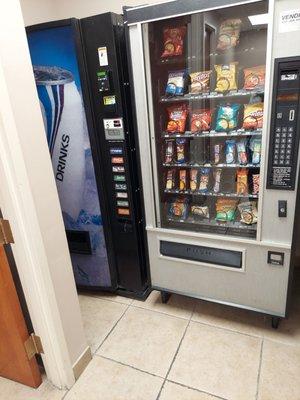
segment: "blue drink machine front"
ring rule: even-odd
[[[71,256],[76,283],[81,286],[107,287],[111,286],[111,281],[104,234],[94,168],[81,90],[80,78],[72,27],[64,26],[32,31],[28,33],[28,41],[47,138],[49,148],[62,211],[66,230],[73,232],[81,232],[89,237],[89,252],[71,252]]]

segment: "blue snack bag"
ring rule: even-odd
[[[236,144],[235,140],[226,140],[226,147],[225,151],[226,157],[226,163],[229,164],[234,164],[236,161]]]
[[[222,132],[236,129],[236,128],[238,124],[238,113],[240,108],[240,104],[231,104],[233,105],[219,106],[218,107],[218,108],[216,120],[216,126],[215,130],[219,132]]]
[[[184,94],[185,83],[186,73],[184,70],[180,70],[182,71],[177,71],[169,72],[169,74],[166,89],[166,95],[171,96],[179,96]]]

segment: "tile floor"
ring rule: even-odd
[[[154,291],[145,302],[109,295],[79,295],[87,338],[93,353],[93,360],[70,391],[66,392],[57,390],[46,379],[37,392],[28,388],[0,378],[0,399],[11,400],[216,400],[300,400],[300,295],[295,294],[290,317],[282,322],[277,332],[270,327],[270,319],[260,314],[175,295],[171,296],[168,304],[161,304],[159,292]]]

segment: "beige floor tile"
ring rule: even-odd
[[[300,348],[293,346],[265,340],[263,346],[262,361],[259,386],[258,399],[261,400],[300,400]]]
[[[300,295],[293,297],[288,318],[281,320],[278,329],[272,329],[270,325],[270,320],[268,319],[269,322],[265,325],[264,337],[269,339],[283,343],[295,345],[300,346]]]
[[[162,379],[139,371],[134,369],[100,357],[96,355],[82,375],[70,391],[65,398],[65,400],[155,400],[157,396],[163,381]]]
[[[80,294],[79,299],[85,332],[89,346],[90,345],[92,352],[96,351],[100,344],[126,309],[127,305],[104,300]]]
[[[61,400],[67,391],[60,390],[54,387],[49,381],[45,379],[39,388],[33,389],[6,379],[0,377],[0,399],[3,400]]]
[[[210,395],[202,392],[199,392],[195,390],[181,386],[177,384],[170,382],[167,381],[164,386],[159,399],[162,400],[219,400],[219,398]]]
[[[211,302],[198,300],[196,304],[195,311],[192,317],[192,321],[202,322],[211,325],[220,327],[231,330],[262,337],[264,334],[264,330],[267,324],[266,319],[264,315],[256,312]],[[270,321],[268,321],[269,325]]]
[[[91,297],[99,298],[105,300],[113,301],[115,302],[129,305],[130,304],[133,302],[133,299],[126,297],[121,296],[108,292],[102,291],[100,292],[84,292],[80,293],[83,295],[87,295]]]
[[[107,357],[124,363],[148,372],[161,376],[165,376],[177,349],[185,329],[188,321],[159,313],[134,307],[130,307],[114,330],[100,348],[98,353]]]
[[[254,400],[256,394],[257,380],[260,357],[261,343],[261,339],[222,329],[191,322],[180,348],[168,378],[173,381],[219,396],[232,400]]]
[[[162,304],[161,299],[160,292],[154,290],[149,296],[146,301],[133,300],[132,306],[137,306],[143,308],[164,313],[178,317],[183,318],[189,319],[192,313],[195,303],[195,299],[189,298],[189,297],[172,294],[167,304]]]

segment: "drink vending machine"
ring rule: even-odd
[[[271,315],[273,326],[277,327],[280,317],[286,316],[297,243],[297,222],[300,209],[298,204],[300,112],[300,42],[294,39],[300,35],[300,10],[296,0],[254,0],[249,1],[217,0],[213,2],[200,0],[188,1],[178,0],[160,4],[124,9],[131,62],[131,73],[135,103],[140,151],[143,156],[142,171],[152,286],[161,291],[165,301],[168,293],[177,293],[257,311]]]
[[[148,288],[148,276],[147,255],[143,225],[143,204],[138,173],[139,165],[133,132],[123,20],[122,16],[109,13],[78,20],[74,18],[31,26],[27,28],[28,43],[50,152],[77,286],[86,289],[105,289],[117,291],[121,294],[139,297],[146,296]]]

